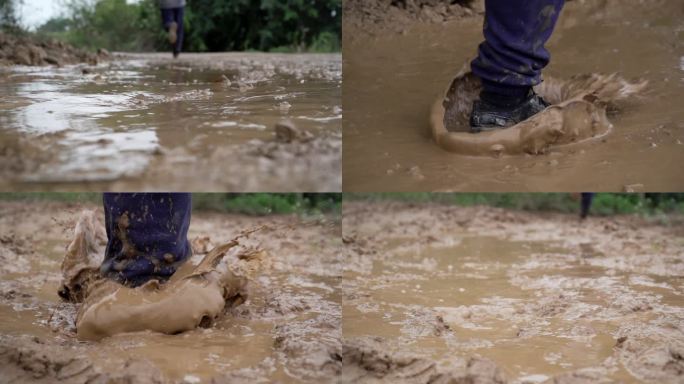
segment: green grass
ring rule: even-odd
[[[232,194],[224,193],[195,193],[193,197],[193,208],[197,211],[211,211],[251,215],[290,214],[309,215],[330,214],[337,215],[341,214],[342,194],[311,194],[291,193],[281,194],[259,193]],[[486,205],[504,208],[529,211],[546,211],[574,213],[579,209],[578,197],[566,193],[374,193],[348,193],[344,195],[344,201],[379,201],[430,202],[442,204],[463,206]],[[592,215],[638,214],[652,216],[674,213],[684,214],[684,194],[632,194],[598,193],[595,197],[592,209]],[[102,204],[102,197],[100,193],[0,193],[0,200],[47,201]]]
[[[341,212],[341,194],[301,194],[297,193],[283,194],[256,193],[248,194],[205,193],[195,193],[193,197],[193,209],[197,211],[211,211],[259,216],[273,214],[295,214],[308,215],[331,214],[336,215]],[[98,193],[0,193],[0,200],[13,201],[43,201],[93,203],[102,204],[102,194]]]
[[[379,201],[386,200],[412,202],[431,202],[450,205],[470,206],[477,205],[485,205],[527,211],[550,211],[571,213],[578,211],[579,201],[577,197],[567,193],[346,193],[345,201],[361,200],[366,201]],[[599,193],[595,196],[591,211],[593,215],[638,214],[653,215],[665,213],[684,213],[684,194],[662,194],[658,197],[660,202],[656,205],[653,198],[648,198],[643,194]]]

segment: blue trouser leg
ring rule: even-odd
[[[187,236],[191,215],[191,195],[183,193],[176,194],[172,193],[149,194],[145,193],[105,193],[103,198],[105,213],[105,223],[108,240],[104,261],[101,266],[101,273],[105,276],[134,287],[154,278],[164,280],[171,276],[176,270],[191,254],[191,248]]]
[[[184,6],[179,8],[161,9],[162,16],[162,20],[164,28],[168,29],[172,22],[176,22],[178,27],[177,34],[177,39],[176,43],[173,48],[175,53],[180,53],[182,49],[184,38]]]
[[[593,200],[595,193],[581,193],[581,212],[580,214],[581,218],[585,218],[588,216]]]
[[[540,83],[542,70],[549,62],[550,56],[544,45],[550,38],[563,6],[565,0],[486,0],[485,4],[484,41],[479,47],[477,58],[471,64],[472,72],[482,80],[484,90],[505,95],[517,95],[527,92],[530,86],[534,86]]]

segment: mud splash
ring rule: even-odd
[[[182,189],[189,181],[199,190],[269,190],[274,183],[284,190],[334,191],[341,189],[341,60],[339,55],[292,55],[235,53],[227,54],[186,55],[172,63],[166,55],[146,54],[126,56],[99,66],[75,65],[60,68],[10,67],[0,69],[0,89],[5,96],[0,103],[0,171],[7,190],[133,190]],[[273,145],[276,141],[275,125],[287,119],[316,139],[313,143],[296,142],[281,145],[281,150],[262,153],[255,150]],[[288,178],[301,169],[306,170],[299,178]],[[180,174],[195,175],[191,181]]]
[[[341,242],[339,224],[326,218],[304,219],[288,216],[254,217],[200,213],[194,213],[190,231],[196,256],[180,270],[177,278],[190,275],[207,251],[227,242],[244,228],[269,227],[240,240],[241,246],[232,248],[219,265],[219,272],[229,260],[232,267],[243,246],[278,250],[278,258],[265,258],[271,260],[247,286],[243,303],[236,307],[231,300],[207,328],[201,327],[175,335],[146,331],[113,335],[96,342],[77,340],[78,304],[62,302],[55,292],[62,286],[60,268],[66,245],[74,238],[73,230],[84,208],[96,211],[96,207],[51,203],[5,203],[0,203],[0,227],[7,228],[0,241],[0,376],[9,380],[70,383],[122,381],[127,382],[182,383],[292,381],[315,382],[331,382],[341,369],[341,297],[338,290]],[[248,271],[235,271],[241,276]]]
[[[541,154],[553,147],[574,144],[591,139],[598,139],[608,134],[612,126],[606,115],[606,109],[618,110],[618,102],[640,94],[647,85],[647,81],[631,83],[614,74],[609,76],[594,74],[577,76],[565,81],[553,79],[548,79],[535,88],[535,92],[553,105],[531,118],[508,129],[485,132],[475,135],[468,133],[469,125],[468,120],[473,101],[479,96],[481,84],[478,78],[464,69],[453,81],[444,96],[439,98],[433,106],[430,118],[432,135],[437,145],[448,151],[464,155],[487,155],[494,156],[524,154]]]
[[[175,273],[169,281],[163,284],[156,280],[151,281],[138,288],[129,288],[107,279],[97,279],[98,270],[94,268],[94,252],[101,251],[99,236],[104,232],[104,226],[98,225],[93,211],[84,211],[76,226],[74,239],[67,249],[67,253],[62,265],[63,282],[60,296],[76,301],[84,295],[84,300],[78,312],[76,320],[77,338],[84,340],[97,340],[121,333],[147,331],[175,334],[194,329],[199,326],[208,327],[222,313],[227,301],[234,305],[241,304],[244,300],[247,281],[256,277],[255,273],[264,256],[264,251],[241,246],[239,239],[247,236],[255,231],[245,232],[229,242],[214,248],[195,267],[185,266]],[[221,263],[228,252],[233,249],[232,253]]]
[[[345,203],[343,218],[346,266],[343,285],[343,325],[345,341],[343,377],[345,381],[422,383],[455,381],[488,383],[559,382],[565,383],[639,381],[675,383],[681,381],[684,365],[680,352],[684,341],[684,289],[680,277],[684,272],[683,223],[681,217],[673,217],[667,226],[635,217],[592,218],[580,224],[575,216],[527,213],[481,207],[452,207],[434,204]]]
[[[386,190],[409,191],[535,191],[582,192],[587,190],[613,192],[638,184],[637,191],[681,190],[684,186],[684,178],[676,165],[684,161],[684,113],[677,103],[684,97],[684,86],[681,80],[681,31],[684,18],[681,7],[670,1],[651,1],[568,1],[548,46],[553,59],[544,72],[544,78],[566,80],[577,74],[590,73],[618,73],[623,79],[646,79],[649,85],[642,93],[642,97],[621,102],[619,110],[608,109],[607,116],[614,127],[610,134],[581,144],[550,148],[541,156],[508,156],[503,159],[450,153],[435,146],[428,117],[436,97],[441,95],[465,62],[475,54],[482,39],[482,17],[478,14],[437,23],[415,19],[397,31],[379,28],[371,22],[361,25],[351,20],[344,21],[344,120],[345,148],[343,172],[345,191],[369,192]],[[387,24],[394,23],[387,13]]]

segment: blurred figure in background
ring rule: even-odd
[[[182,49],[184,34],[184,8],[186,5],[186,0],[159,0],[161,11],[163,24],[168,33],[168,40],[172,47],[174,58],[177,58]]]
[[[580,218],[583,220],[587,218],[590,211],[593,200],[595,193],[581,193],[581,205]]]

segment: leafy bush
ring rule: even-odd
[[[301,51],[332,52],[340,50],[341,20],[341,0],[190,0],[185,10],[185,50],[198,52],[213,51]],[[161,16],[156,0],[144,0],[129,4],[124,0],[67,0],[69,18],[49,20],[38,32],[65,40],[74,45],[91,49],[104,48],[117,51],[134,51],[167,50],[168,46],[161,22]]]

